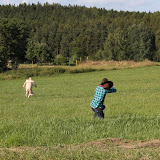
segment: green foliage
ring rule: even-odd
[[[25,60],[24,59],[26,48],[27,40],[26,42],[28,35],[28,30],[26,26],[23,21],[16,19],[0,19],[0,49],[2,61],[4,60],[5,62],[2,66],[6,67],[6,61],[10,59],[11,61],[12,59],[12,65],[15,65],[16,68],[18,64],[21,60]]]
[[[83,58],[88,56],[92,59],[96,59],[115,60],[119,61],[128,59],[130,60],[141,61],[144,59],[159,61],[159,47],[160,41],[159,36],[160,16],[159,12],[152,13],[128,12],[109,10],[95,8],[88,8],[84,6],[62,6],[58,4],[54,4],[50,5],[47,3],[43,5],[39,3],[37,4],[22,4],[18,6],[14,6],[8,5],[4,6],[0,6],[0,19],[1,26],[0,34],[4,33],[0,40],[0,70],[5,70],[8,59],[12,59],[13,65],[18,65],[19,61],[24,62],[28,60],[29,62],[40,63],[52,62],[57,61],[56,55],[60,55],[66,58],[77,57],[81,57]],[[28,41],[25,40],[29,37]],[[26,48],[27,41],[28,43]]]
[[[109,33],[108,37],[104,45],[104,49],[106,60],[113,60],[111,59],[119,61],[126,59],[126,37],[124,33],[120,32],[115,32],[113,33]]]
[[[153,60],[159,62],[160,62],[160,48],[158,51],[154,52]]]
[[[8,58],[7,51],[7,47],[5,47],[5,44],[3,39],[1,35],[0,36],[0,72],[1,72],[7,68],[7,62]]]
[[[102,50],[99,50],[95,55],[93,59],[96,60],[104,60],[104,57],[107,56],[103,53],[106,53]],[[112,57],[108,57],[108,60],[112,59],[110,58]]]
[[[61,55],[56,55],[54,60],[54,64],[57,65],[61,65],[65,64],[66,58]]]
[[[137,61],[141,61],[145,59],[147,59],[152,60],[153,56],[153,52],[154,44],[155,44],[154,39],[155,39],[153,34],[149,28],[143,23],[139,23],[141,24],[131,26],[128,30],[128,39],[127,37],[128,43],[128,58]]]
[[[155,40],[155,44],[156,50],[154,53],[153,60],[159,62],[160,62],[160,42],[159,44],[160,40],[160,30],[158,30],[156,34]]]
[[[49,61],[49,57],[51,52],[49,46],[45,43],[38,43],[30,41],[29,40],[28,47],[28,48],[26,52],[26,58],[29,60],[34,62],[35,63],[41,63]]]

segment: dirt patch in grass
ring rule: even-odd
[[[83,144],[77,145],[74,147],[79,147],[94,146],[98,146],[113,147],[118,147],[132,149],[136,148],[151,147],[160,147],[160,139],[156,139],[147,141],[137,141],[129,140],[114,138],[109,138],[107,139],[99,140]]]
[[[77,159],[75,160],[90,159],[95,160],[99,159],[103,160],[120,159],[145,160],[149,159],[156,160],[160,159],[160,153],[159,155],[160,145],[160,139],[151,140],[147,141],[137,141],[127,140],[115,138],[107,138],[109,139],[104,139],[76,145],[67,145],[49,146],[27,147],[18,147],[4,148],[0,148],[0,160],[9,159],[18,160],[16,159],[23,160],[30,160],[28,159],[37,160],[47,159],[52,160],[62,160],[60,159],[67,160],[72,160]]]
[[[160,139],[156,139],[147,141],[137,141],[129,140],[114,138],[107,138],[109,139],[104,139],[90,142],[83,144],[76,145],[72,145],[66,146],[68,145],[57,146],[53,146],[50,148],[55,149],[69,149],[67,148],[72,149],[70,148],[74,149],[78,148],[99,147],[105,149],[112,147],[119,148],[133,149],[137,148],[152,147],[159,148],[160,146]],[[7,150],[20,153],[20,152],[29,151],[38,150],[43,148],[44,149],[46,148],[47,150],[47,147],[13,147],[9,148],[0,148],[1,152],[3,150]]]

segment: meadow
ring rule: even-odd
[[[92,145],[82,147],[81,145],[90,142],[112,138],[122,139],[125,141],[129,140],[138,141],[146,141],[160,138],[160,81],[159,66],[152,66],[148,67],[97,71],[92,72],[71,74],[57,74],[52,76],[38,77],[33,77],[33,79],[39,88],[34,88],[35,95],[28,99],[25,96],[25,91],[22,87],[25,80],[24,78],[9,80],[0,80],[0,149],[0,157],[7,157],[11,159],[17,158],[28,159],[106,159],[108,154],[108,159],[118,159],[120,155],[122,159],[127,159],[132,155],[131,159],[143,158],[143,156],[154,159],[158,158],[160,155],[157,148],[153,148],[129,150],[111,147],[102,151],[99,147]],[[90,103],[94,95],[95,89],[101,82],[104,77],[106,77],[114,82],[114,86],[117,90],[117,93],[107,94],[105,101],[106,108],[104,111],[105,119],[93,118],[93,112],[90,108]],[[5,148],[17,148],[19,147],[29,148],[23,152],[7,150]]]

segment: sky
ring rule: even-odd
[[[160,11],[160,0],[0,0],[0,5],[7,5],[9,4],[17,6],[18,5],[24,3],[29,4],[33,4],[31,3],[37,4],[39,1],[42,5],[47,2],[50,4],[57,3],[64,6],[73,5],[71,6],[75,5],[89,7],[104,8],[107,10],[111,10],[111,9],[119,11],[131,11],[147,12],[153,12]]]

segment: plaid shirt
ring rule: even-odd
[[[107,93],[112,93],[117,91],[113,86],[111,89],[107,90],[106,91],[103,87],[99,86],[96,88],[96,91],[93,99],[90,104],[92,108],[103,108],[104,105],[103,105],[105,97]]]

